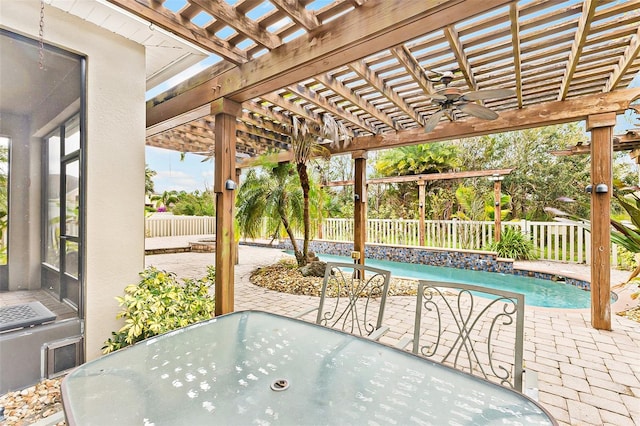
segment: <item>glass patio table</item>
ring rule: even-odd
[[[557,423],[544,409],[523,394],[403,351],[359,337],[298,320],[258,311],[239,311],[152,338],[80,366],[68,375],[62,383],[62,397],[68,425],[145,425],[270,424],[313,425],[318,424],[479,425],[483,424],[552,425]]]

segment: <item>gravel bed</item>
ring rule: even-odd
[[[62,410],[62,405],[60,389],[61,378],[46,380],[28,388],[18,391],[8,393],[4,395],[0,396],[0,407],[4,407],[4,421],[2,424],[8,426],[26,426],[48,417]],[[56,423],[56,426],[63,426],[67,423],[63,421]]]
[[[285,258],[272,265],[267,266],[254,270],[250,277],[250,281],[255,285],[276,291],[292,294],[312,296],[320,296],[323,278],[319,277],[305,277],[300,273],[294,260]],[[417,289],[418,281],[416,280],[393,278],[392,276],[390,283],[388,296],[411,296],[417,294]]]

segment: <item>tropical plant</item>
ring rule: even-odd
[[[103,353],[108,353],[122,348],[151,337],[200,321],[213,318],[215,301],[209,294],[210,287],[215,283],[215,270],[213,266],[208,266],[206,276],[198,280],[186,279],[182,284],[178,282],[175,274],[159,270],[154,267],[149,267],[140,273],[141,279],[139,283],[130,285],[125,288],[123,297],[115,297],[121,309],[116,318],[125,318],[125,325],[116,332],[112,332],[112,336],[107,340],[102,348]]]
[[[329,140],[331,146],[336,146],[342,141],[346,144],[350,143],[349,131],[341,122],[337,122],[329,114],[323,114],[321,124],[292,116],[290,126],[291,149],[303,197],[303,245],[300,257],[296,256],[299,265],[304,266],[308,260],[308,250],[310,239],[311,226],[310,217],[310,200],[311,182],[307,168],[307,164],[312,157],[329,155],[328,149],[320,143]]]
[[[150,197],[151,201],[155,202],[157,208],[163,207],[168,210],[172,205],[179,201],[179,195],[177,191],[173,190],[167,191],[166,190],[161,194],[156,194]]]
[[[460,165],[458,154],[459,150],[456,145],[441,143],[414,145],[382,151],[373,162],[374,175],[382,177],[412,175],[452,171]],[[418,207],[418,194],[416,182],[390,184],[376,201],[376,213],[377,217],[394,218],[408,218],[417,217]],[[440,192],[441,188],[450,186],[451,184],[434,181],[426,182],[426,190],[430,192]],[[429,199],[427,211],[431,217],[441,216],[441,212],[433,211],[438,204]]]
[[[283,227],[291,242],[298,264],[305,265],[302,261],[305,256],[298,247],[295,237],[294,232],[303,229],[303,213],[304,205],[303,196],[298,177],[292,163],[270,163],[265,159],[261,159],[260,164],[262,169],[250,169],[238,191],[236,202],[236,218],[243,237],[256,238],[261,235],[263,217],[267,218],[267,231],[276,238],[280,235],[280,229]]]
[[[434,143],[430,144],[413,145],[387,150],[382,152],[375,163],[375,171],[381,176],[400,176],[433,173],[440,173],[454,169],[460,165],[459,152],[459,148],[454,145],[442,143]]]
[[[490,250],[497,252],[499,257],[508,258],[516,260],[529,260],[535,258],[533,244],[530,238],[515,228],[511,227],[507,227],[501,236],[500,241],[495,241],[490,245]]]

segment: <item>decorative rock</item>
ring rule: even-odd
[[[311,276],[316,277],[324,277],[325,270],[326,266],[326,262],[318,261],[313,261],[300,268],[300,273],[305,277]]]

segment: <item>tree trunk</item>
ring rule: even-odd
[[[303,256],[303,266],[307,264],[308,251],[310,236],[310,223],[309,200],[310,187],[309,178],[307,171],[307,167],[305,162],[301,162],[296,164],[297,169],[303,194],[303,213],[304,235],[302,254]]]
[[[306,255],[300,252],[299,248],[298,248],[294,233],[289,224],[288,219],[283,207],[279,206],[278,210],[283,226],[289,237],[291,242],[296,260],[299,267],[306,265]]]

